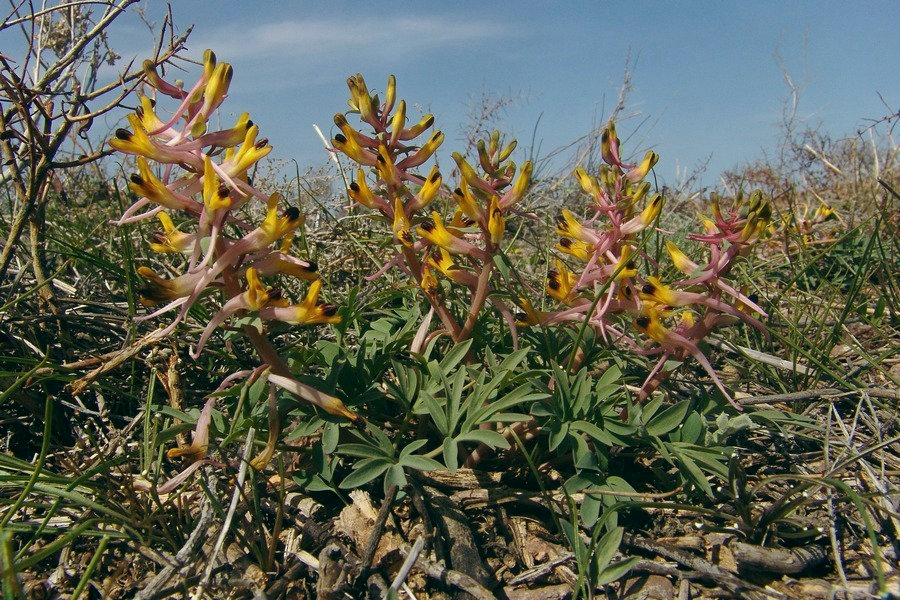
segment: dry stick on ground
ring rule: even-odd
[[[251,426],[248,431],[243,451],[237,479],[229,508],[221,531],[217,539],[202,579],[192,598],[196,600],[202,597],[210,579],[218,555],[222,548],[225,537],[230,528],[241,493],[246,475],[256,430]]]
[[[813,567],[818,566],[825,562],[827,558],[825,549],[817,545],[812,545],[789,549],[765,547],[734,541],[727,545],[740,569],[747,569],[762,570],[770,573],[789,574],[796,574]]]
[[[367,578],[376,551],[391,507],[396,497],[399,487],[395,484],[391,484],[385,497],[376,519],[364,552],[361,565],[360,577]]]
[[[115,369],[126,361],[132,358],[147,345],[158,343],[160,339],[152,339],[153,335],[152,333],[137,341],[130,346],[110,354],[104,355],[104,361],[101,365],[77,380],[68,385],[73,396],[81,393],[84,389],[99,377]]]
[[[785,598],[785,596],[744,581],[729,572],[706,560],[679,549],[670,547],[664,544],[650,540],[633,536],[627,536],[623,541],[625,545],[668,558],[701,574],[707,579],[723,586],[731,592],[739,595],[751,591],[769,595],[770,597]]]
[[[496,585],[496,581],[485,565],[478,549],[469,521],[463,510],[449,497],[435,488],[425,487],[427,498],[435,514],[435,520],[438,524],[449,553],[449,564],[451,568],[466,574],[481,585]]]
[[[446,584],[457,588],[469,594],[477,600],[495,600],[496,596],[491,591],[484,587],[474,579],[468,575],[452,569],[448,569],[420,555],[415,564],[424,571],[427,576]],[[410,554],[410,548],[407,544],[401,547],[401,552],[406,556]]]
[[[407,557],[391,584],[390,589],[396,591],[398,590],[406,579],[410,571],[415,564],[424,547],[425,541],[424,536],[420,536],[415,541]]]
[[[200,517],[194,529],[183,546],[175,556],[172,564],[165,567],[151,581],[148,585],[135,596],[135,600],[150,600],[161,597],[160,592],[166,591],[162,589],[176,573],[191,562],[199,551],[202,545],[206,541],[209,528],[213,520],[214,512],[210,502],[207,498],[203,504]],[[210,494],[215,494],[217,481],[214,477],[209,477],[211,469],[207,467],[206,471],[209,481]]]
[[[814,389],[782,394],[774,394],[737,399],[741,405],[750,405],[763,404],[775,402],[789,402],[806,400],[834,396],[846,396],[860,394],[868,394],[869,396],[892,400],[900,400],[900,391],[884,388],[866,388],[854,390],[839,390],[834,388]]]

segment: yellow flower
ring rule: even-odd
[[[556,233],[563,236],[574,238],[589,245],[594,245],[599,241],[599,237],[592,230],[581,225],[570,211],[563,209],[560,216],[556,219]]]
[[[258,133],[258,126],[254,125],[248,128],[241,146],[229,161],[221,166],[230,177],[243,177],[249,169],[261,159],[270,153],[272,149],[266,138],[256,141],[256,137]]]
[[[174,225],[172,220],[166,212],[159,212],[157,216],[163,227],[164,233],[154,233],[153,237],[156,241],[150,244],[151,249],[157,252],[164,253],[182,253],[190,251],[192,249],[196,236],[179,231]]]
[[[410,211],[416,211],[422,209],[432,202],[441,188],[442,177],[436,165],[431,171],[423,183],[418,193],[410,203]]]
[[[496,245],[500,243],[505,232],[505,220],[499,205],[499,198],[495,195],[491,200],[489,211],[488,230],[492,244]]]
[[[401,198],[396,197],[394,203],[393,232],[397,241],[407,247],[412,247],[413,241],[410,229],[411,225],[406,213]]]
[[[699,266],[688,258],[678,247],[674,242],[666,241],[666,248],[676,268],[686,275],[691,276],[699,269]]]
[[[171,190],[154,175],[146,159],[142,156],[138,156],[137,161],[139,173],[130,175],[129,187],[135,194],[171,210],[199,213],[200,209],[198,204],[192,199]]]
[[[437,212],[432,212],[432,222],[426,222],[417,228],[416,232],[430,243],[446,250],[452,254],[461,254],[475,256],[482,258],[486,257],[484,251],[460,238],[455,236],[444,226],[443,221]]]
[[[310,288],[304,301],[299,304],[284,306],[267,306],[260,311],[260,317],[264,319],[273,319],[295,324],[340,323],[341,317],[337,314],[337,307],[332,305],[318,304],[318,298],[322,285],[322,281],[318,279],[311,283]]]
[[[660,322],[657,310],[652,307],[648,307],[646,314],[635,319],[633,323],[637,329],[655,341],[661,344],[666,344],[669,339],[669,332]]]
[[[593,248],[589,245],[583,242],[563,237],[555,247],[560,251],[585,262],[589,261],[593,253]]]
[[[577,277],[567,269],[561,261],[555,259],[556,270],[552,270],[548,272],[546,290],[548,294],[559,301],[567,304],[571,301],[573,294],[573,287],[577,281]]]

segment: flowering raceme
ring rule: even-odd
[[[435,123],[430,113],[412,125],[407,122],[406,101],[396,99],[396,83],[393,75],[389,79],[383,102],[370,94],[362,76],[358,74],[348,79],[351,113],[356,113],[369,131],[363,132],[352,127],[344,114],[335,114],[334,124],[341,131],[332,137],[333,148],[361,166],[347,189],[349,197],[358,205],[376,211],[390,224],[396,253],[372,278],[395,266],[404,271],[424,294],[443,326],[437,333],[448,333],[456,342],[470,337],[480,312],[488,301],[499,310],[514,331],[513,313],[492,294],[495,264],[494,258],[501,253],[508,216],[524,195],[531,182],[532,164],[526,161],[519,169],[509,158],[516,146],[515,140],[503,146],[498,132],[477,144],[480,173],[459,153],[452,154],[462,178],[452,192],[445,188],[442,176],[435,165],[427,172],[415,170],[427,162],[444,141],[444,134],[437,130],[417,146],[414,141]],[[457,295],[460,288],[468,293],[468,311],[461,317],[454,314],[446,297]],[[454,210],[448,219],[438,211],[424,211],[439,197],[449,200]],[[427,319],[422,328],[427,328],[431,322]]]
[[[297,324],[336,323],[336,308],[317,301],[321,288],[314,263],[290,255],[292,235],[305,221],[297,207],[283,207],[279,193],[267,194],[252,185],[247,173],[273,149],[245,112],[233,127],[219,131],[208,131],[210,119],[226,97],[233,74],[230,64],[217,62],[212,51],[205,52],[203,75],[189,91],[162,80],[151,61],[144,62],[145,81],[161,96],[167,96],[179,103],[166,121],[157,114],[155,101],[141,95],[139,108],[128,119],[131,129],[118,129],[108,144],[118,151],[136,156],[138,173],[131,176],[129,186],[139,199],[115,222],[120,225],[157,216],[164,231],[154,234],[151,249],[158,252],[184,254],[187,262],[184,273],[169,280],[145,266],[137,271],[147,282],[141,290],[141,303],[161,307],[140,319],[145,320],[179,309],[168,326],[153,333],[157,339],[172,333],[201,295],[221,296],[221,306],[209,320],[192,355],[197,357],[214,330],[232,317],[255,313],[262,319]],[[335,398],[296,381],[264,335],[251,327],[244,327],[243,332],[251,339],[264,363],[281,386],[330,413],[358,422],[362,419]],[[260,277],[293,276],[312,281],[308,295],[301,303],[293,305],[277,290],[265,286]],[[248,203],[264,204],[266,217],[256,227],[244,221],[236,210]],[[178,227],[171,216],[176,213],[188,219]],[[241,237],[226,236],[224,227],[241,233]],[[155,174],[151,164],[156,162],[161,175]]]
[[[580,220],[571,212],[563,209],[556,222],[556,233],[561,236],[555,249],[575,260],[577,266],[571,269],[560,260],[548,274],[546,293],[562,306],[557,311],[537,312],[531,303],[522,302],[521,324],[540,325],[584,321],[608,341],[620,341],[641,354],[661,356],[639,392],[638,401],[647,397],[670,374],[664,370],[668,359],[683,360],[692,356],[704,368],[724,397],[740,410],[697,344],[717,327],[743,321],[765,333],[764,325],[750,314],[767,315],[762,308],[726,280],[736,259],[747,254],[750,248],[768,228],[771,217],[771,206],[758,191],[745,200],[740,194],[730,212],[723,212],[719,196],[711,197],[712,220],[704,221],[705,233],[688,235],[689,239],[707,245],[710,259],[703,267],[690,259],[670,240],[665,245],[675,267],[688,278],[667,284],[656,276],[641,276],[637,261],[652,262],[642,250],[641,233],[653,227],[666,202],[661,194],[650,194],[650,183],[642,181],[659,159],[650,151],[639,164],[624,164],[619,155],[619,140],[612,122],[602,135],[603,165],[595,176],[578,167],[574,176],[590,199],[588,219]],[[651,341],[647,348],[625,333],[629,322],[634,330]]]

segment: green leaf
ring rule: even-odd
[[[483,407],[478,410],[473,412],[472,416],[465,421],[466,427],[470,429],[483,422],[488,421],[495,420],[494,415],[511,407],[533,401],[547,398],[548,394],[542,393],[534,392],[531,384],[523,384],[513,390],[499,399],[488,403]]]
[[[444,436],[448,436],[451,432],[447,429],[449,424],[444,409],[436,398],[429,393],[423,392],[420,395],[420,400],[425,407],[434,424],[440,433]]]
[[[583,420],[577,420],[572,423],[570,427],[573,431],[584,433],[605,445],[610,446],[617,445],[614,439],[605,431],[599,428],[598,426]]]
[[[411,455],[401,458],[400,465],[422,471],[441,470],[445,469],[444,465],[433,459],[420,455]]]
[[[464,433],[456,437],[456,442],[462,442],[471,441],[485,444],[493,448],[509,449],[510,445],[506,439],[496,431],[479,429],[475,429]]]
[[[657,436],[661,436],[675,429],[684,419],[690,406],[691,400],[685,400],[667,408],[653,418],[646,426],[646,430],[649,435]]]
[[[384,490],[387,491],[391,484],[396,484],[399,488],[403,488],[407,483],[406,476],[402,466],[398,464],[394,464],[387,471],[384,482]]]
[[[599,587],[616,581],[626,575],[639,560],[637,557],[631,557],[611,564],[598,575],[594,582],[594,587]]]
[[[447,437],[443,440],[442,447],[442,452],[445,464],[448,470],[454,475],[458,467],[458,447],[455,439]]]
[[[585,527],[592,528],[599,518],[602,503],[600,499],[590,496],[585,496],[580,508],[579,515]]]
[[[569,423],[554,423],[549,436],[549,450],[552,451],[558,447],[568,435],[569,431]]]
[[[392,442],[380,428],[370,422],[368,425],[367,430],[372,433],[379,446],[387,456],[393,456],[394,450]]]
[[[688,456],[673,449],[673,453],[677,461],[683,467],[683,471],[689,481],[693,483],[707,495],[710,499],[714,499],[713,491],[706,477],[694,461]]]
[[[420,439],[412,442],[406,446],[400,451],[399,458],[398,462],[403,460],[403,458],[412,454],[417,450],[426,444],[427,444],[428,440],[426,439]]]
[[[632,486],[623,478],[616,476],[611,476],[606,478],[603,484],[597,487],[600,490],[605,490],[635,494],[637,493]],[[637,498],[632,498],[619,496],[603,495],[604,501],[610,506],[619,502],[637,501]]]
[[[317,474],[307,474],[304,475],[300,474],[294,474],[292,478],[303,490],[313,492],[334,492],[333,488],[320,476]]]
[[[340,428],[338,423],[330,422],[327,422],[323,428],[322,437],[322,445],[325,453],[330,454],[334,452],[337,447],[339,439]]]
[[[326,340],[321,340],[317,342],[317,347],[324,363],[329,366],[333,366],[336,357],[340,355],[341,349],[337,343]]]
[[[451,349],[440,363],[441,370],[445,376],[448,376],[464,358],[468,352],[471,346],[473,341],[471,338],[458,344]]]
[[[603,535],[598,542],[594,556],[595,573],[602,573],[607,567],[609,563],[618,550],[624,533],[624,527],[619,526],[612,528]]]
[[[580,564],[586,564],[588,557],[588,550],[584,542],[580,537],[578,528],[571,522],[564,519],[560,521],[560,525],[576,557],[576,561]]]
[[[690,413],[682,425],[680,436],[680,441],[687,443],[694,444],[698,443],[703,435],[704,420],[698,412],[695,411]]]
[[[340,483],[339,487],[343,489],[350,489],[358,487],[367,483],[377,478],[394,465],[390,460],[383,458],[369,458],[357,462],[354,466],[354,470]]]
[[[391,455],[387,454],[380,448],[365,444],[359,444],[347,443],[339,445],[336,452],[339,454],[364,458],[379,458],[390,459]]]
[[[650,421],[659,409],[664,401],[664,396],[660,394],[655,394],[641,408],[643,419],[645,423]]]

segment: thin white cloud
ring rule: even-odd
[[[269,57],[273,60],[294,60],[300,55],[308,64],[318,59],[336,59],[364,51],[369,56],[397,59],[404,53],[433,51],[457,44],[481,41],[489,45],[510,38],[510,31],[494,23],[467,22],[443,17],[403,17],[392,18],[367,18],[365,22],[315,19],[278,21],[244,26],[230,25],[206,31],[191,40],[194,48],[213,48],[225,59],[233,61],[243,58]]]

